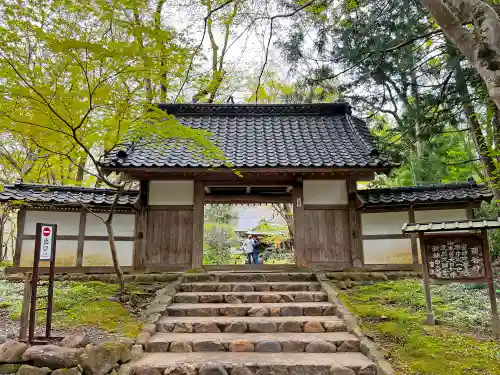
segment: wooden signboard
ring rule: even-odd
[[[425,235],[425,246],[427,265],[430,278],[440,280],[475,282],[486,282],[487,270],[484,250],[483,249],[483,238],[481,235],[464,233],[458,234],[443,234]]]
[[[426,323],[433,325],[435,321],[432,305],[430,287],[430,279],[442,282],[477,283],[483,283],[488,285],[492,316],[492,330],[495,337],[500,337],[500,321],[497,308],[491,256],[489,248],[486,230],[482,229],[480,233],[464,232],[429,234],[419,232],[420,243],[422,251],[424,289],[427,306],[427,314]]]

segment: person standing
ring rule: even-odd
[[[243,243],[243,249],[247,255],[248,263],[248,264],[252,264],[254,263],[253,259],[254,247],[254,243],[252,235],[248,235],[248,237]]]
[[[254,264],[259,264],[259,254],[260,242],[256,236],[253,240],[253,256]]]

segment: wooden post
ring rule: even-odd
[[[192,268],[199,268],[203,266],[203,247],[204,225],[204,212],[205,194],[204,183],[201,181],[194,181],[194,193],[193,226],[193,242],[191,262],[192,264]]]
[[[134,244],[133,264],[136,271],[144,268],[145,258],[145,254],[147,242],[146,236],[147,228],[148,197],[149,191],[149,181],[145,180],[141,180],[140,183],[139,199],[138,204],[138,211],[136,212]]]
[[[347,182],[348,204],[348,210],[350,241],[352,264],[354,268],[361,268],[363,265],[363,246],[361,230],[361,221],[359,212],[356,210],[357,190],[357,182],[353,179],[348,179]]]
[[[294,228],[294,237],[293,239],[296,262],[296,267],[307,267],[308,265],[306,253],[307,249],[307,245],[305,242],[304,214],[303,193],[303,187],[298,185],[293,187],[292,193],[293,199],[293,206]]]
[[[486,276],[491,307],[492,325],[492,332],[496,338],[500,338],[500,322],[496,298],[496,293],[493,274],[491,254],[488,241],[487,232],[484,228],[481,232],[482,236],[484,257],[486,270]]]
[[[30,308],[31,293],[32,273],[29,271],[26,275],[23,298],[22,309],[20,320],[19,340],[22,340],[26,338],[27,333],[29,316]]]
[[[22,246],[24,232],[26,217],[26,208],[22,207],[18,210],[17,219],[17,231],[15,251],[13,262],[15,267],[19,267],[20,265]]]
[[[429,325],[435,325],[435,320],[433,312],[431,296],[429,274],[427,256],[425,245],[425,235],[422,231],[419,234],[421,254],[422,258],[423,270],[423,276],[425,297],[427,306],[427,314],[426,318],[425,323]]]
[[[473,211],[473,207],[472,202],[470,202],[467,204],[466,211],[466,215],[467,219],[473,219],[474,217]]]
[[[411,233],[411,246],[412,254],[413,264],[419,264],[418,251],[417,234],[415,233]],[[415,223],[415,212],[413,206],[410,206],[409,210],[408,211],[408,217],[409,223]]]
[[[87,214],[85,209],[82,209],[80,215],[79,227],[78,242],[77,247],[76,266],[80,268],[83,264],[83,259],[84,243],[85,239],[86,223],[86,216]]]

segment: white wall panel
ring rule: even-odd
[[[26,220],[24,234],[29,235],[35,235],[36,231],[36,223],[53,224],[57,224],[57,231],[58,235],[78,235],[80,216],[80,212],[45,211],[32,211],[28,210],[26,213]]]
[[[416,222],[432,222],[445,221],[458,220],[462,220],[467,218],[465,209],[455,209],[451,210],[433,210],[419,211],[415,211],[415,218]]]
[[[113,220],[113,229],[115,236],[134,236],[134,229],[135,215],[131,214],[115,214]],[[86,219],[85,236],[107,236],[106,228],[103,222],[92,214],[88,213]],[[106,218],[107,214],[98,214]]]
[[[108,241],[86,241],[84,246],[83,259],[83,266],[111,266],[113,265]],[[121,266],[132,266],[133,258],[133,241],[117,241],[116,243],[119,262]]]
[[[58,240],[56,244],[56,266],[63,266],[67,267],[76,265],[77,241],[75,240]],[[33,240],[23,240],[22,245],[21,252],[20,267],[29,267],[33,266],[34,255],[35,241]],[[40,262],[40,267],[49,266],[49,262]]]
[[[347,196],[347,188],[346,181],[342,180],[303,180],[303,204],[316,204],[320,205],[327,204],[337,204],[339,205],[348,203]]]
[[[404,223],[409,221],[409,217],[407,211],[399,211],[397,212],[366,213],[361,214],[362,222],[362,234],[365,235],[390,234],[402,234],[401,229]]]
[[[150,181],[149,188],[149,195],[148,199],[149,205],[190,205],[194,204],[194,181]]]
[[[366,264],[411,264],[413,263],[411,247],[411,239],[389,239],[387,240],[363,240],[364,262]]]

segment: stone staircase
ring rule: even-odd
[[[212,273],[208,274],[185,275],[179,291],[156,324],[156,331],[145,345],[146,354],[133,365],[135,374],[197,375],[377,375],[375,364],[361,353],[358,338],[347,332],[344,321],[336,315],[336,307],[328,301],[327,295],[311,273]]]

